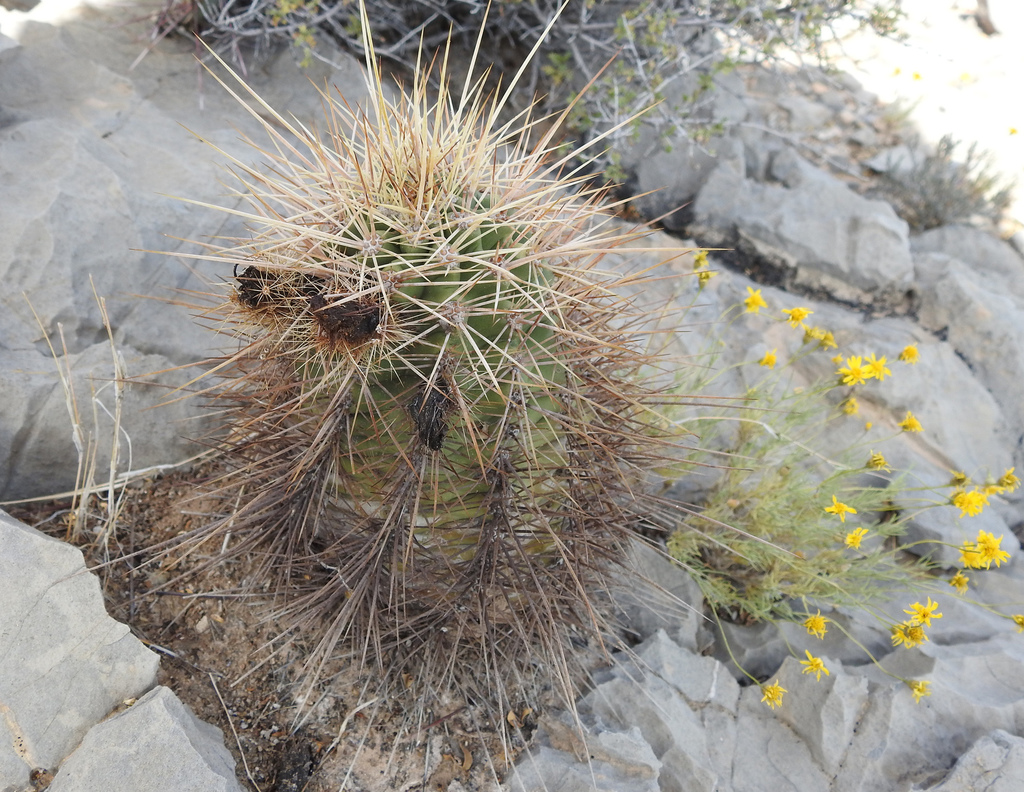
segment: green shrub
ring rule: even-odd
[[[960,142],[946,134],[939,142],[933,154],[923,154],[918,140],[910,139],[911,161],[908,167],[897,168],[883,175],[878,193],[893,204],[897,212],[913,229],[921,231],[949,224],[966,222],[979,215],[994,223],[998,221],[1011,202],[1012,186],[993,173],[990,157],[978,151],[976,142],[969,146],[961,162],[954,158]]]

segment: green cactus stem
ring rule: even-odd
[[[324,137],[281,116],[249,90],[247,105],[273,142],[263,171],[234,160],[252,236],[213,251],[233,275],[217,314],[241,346],[215,367],[223,381],[214,400],[228,418],[220,443],[228,467],[217,483],[229,513],[187,538],[196,545],[231,536],[216,560],[253,552],[261,561],[256,582],[270,580],[290,629],[316,644],[306,667],[312,685],[338,651],[354,653],[393,680],[409,673],[440,691],[482,676],[513,683],[523,668],[539,663],[553,674],[566,667],[565,636],[571,632],[601,639],[606,624],[593,598],[610,566],[623,561],[645,475],[662,458],[656,415],[637,373],[651,362],[634,330],[646,317],[616,290],[637,278],[599,271],[603,255],[646,231],[617,231],[599,205],[604,195],[554,154],[555,122],[534,146],[525,142],[537,123],[527,112],[508,124],[497,122],[505,103],[469,81],[459,104],[445,89],[433,100],[422,77],[407,95],[389,100],[373,58],[369,58],[370,107],[363,112],[326,93]]]

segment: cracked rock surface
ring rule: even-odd
[[[159,658],[130,633],[129,628],[106,615],[98,579],[86,569],[80,550],[29,528],[0,511],[0,687],[0,791],[23,792],[31,788],[33,774],[56,774],[50,789],[56,792],[139,792],[143,790],[232,792],[240,788],[234,778],[234,760],[224,747],[219,729],[197,721],[168,688],[154,688]]]

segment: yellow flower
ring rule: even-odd
[[[802,624],[810,635],[816,635],[819,639],[823,639],[827,630],[826,625],[830,620],[822,616],[819,609],[814,615],[810,615]]]
[[[813,341],[819,341],[824,338],[825,332],[823,329],[815,326],[804,326],[804,334],[803,343],[809,343]]]
[[[872,469],[877,470],[888,470],[890,469],[887,462],[881,453],[877,453],[872,451],[867,466]]]
[[[922,605],[918,602],[913,603],[910,610],[904,610],[904,612],[912,616],[911,624],[922,624],[926,626],[931,626],[931,618],[937,619],[942,618],[942,614],[933,612],[939,606],[928,597],[925,605]]]
[[[1005,487],[1000,486],[997,484],[986,484],[982,490],[983,494],[987,497],[995,494],[1001,494],[1005,489]]]
[[[863,364],[861,357],[854,356],[846,358],[846,367],[842,368],[836,373],[840,374],[842,385],[848,385],[863,384],[865,380],[873,376]]]
[[[898,424],[903,431],[910,432],[920,432],[924,429],[917,418],[909,411],[908,411],[904,420]]]
[[[708,269],[709,264],[706,250],[701,250],[694,256],[693,269],[698,275],[699,285],[702,289],[716,273]]]
[[[902,362],[910,364],[916,364],[920,356],[916,344],[912,344],[904,347],[900,354],[898,359]]]
[[[1024,615],[1018,614],[1012,616],[1013,622],[1017,625],[1018,629],[1018,633],[1024,632]]]
[[[960,548],[961,557],[960,555],[959,563],[966,568],[978,569],[982,567],[983,563],[979,549],[973,542],[965,541]]]
[[[792,309],[784,309],[782,313],[786,314],[788,318],[784,321],[787,321],[791,327],[795,328],[799,326],[803,320],[814,312],[802,307],[796,307]]]
[[[1010,127],[1009,130],[1009,135],[1014,135],[1018,134],[1018,129],[1015,127]]]
[[[838,501],[835,495],[832,495],[833,505],[823,508],[826,512],[838,515],[840,517],[841,521],[845,523],[845,516],[847,513],[856,514],[857,510],[843,503]]]
[[[844,357],[840,354],[835,356],[831,357],[831,362],[835,365],[840,365],[838,364],[842,362],[843,358]]]
[[[838,348],[838,346],[831,331],[826,331],[820,340],[819,346],[825,350]]]
[[[847,534],[844,540],[846,546],[853,549],[859,549],[863,538],[867,535],[868,530],[862,527],[858,527]]]
[[[957,590],[958,594],[962,595],[967,592],[968,588],[969,577],[965,576],[962,571],[959,571],[952,577],[948,583]]]
[[[761,688],[763,695],[761,701],[768,704],[773,709],[782,704],[783,694],[788,691],[780,686],[778,679],[771,685],[762,685]]]
[[[962,471],[949,471],[952,473],[952,477],[950,481],[950,486],[963,487],[970,481],[969,477]]]
[[[777,354],[777,347],[765,354],[759,362],[759,365],[771,369],[776,365],[777,359],[776,352]]]
[[[1000,549],[1000,544],[1003,538],[1002,534],[998,539],[991,533],[979,530],[976,542],[977,551],[980,557],[980,561],[984,564],[987,570],[993,562],[998,568],[1003,563],[1009,560],[1010,554],[1006,551]]]
[[[867,359],[864,367],[867,369],[869,378],[877,378],[880,382],[884,380],[885,376],[891,376],[891,371],[885,366],[886,360],[884,356],[878,360],[873,352]]]
[[[744,304],[746,312],[755,313],[759,313],[760,308],[767,308],[768,306],[761,294],[761,289],[755,290],[748,286],[747,289],[748,293],[748,297],[744,299]]]
[[[848,415],[853,415],[859,413],[859,404],[856,398],[851,396],[842,403],[841,408],[844,413]]]
[[[1007,469],[997,482],[1002,487],[1012,492],[1020,486],[1020,479],[1014,475],[1015,468],[1013,467]]]
[[[971,491],[959,490],[955,492],[951,500],[952,504],[961,510],[959,517],[961,518],[966,515],[972,517],[980,514],[987,503],[987,496],[982,492],[976,489]]]
[[[894,625],[891,630],[891,639],[894,647],[902,645],[908,648],[912,648],[928,640],[923,628],[912,621],[908,621],[898,625]]]
[[[804,650],[808,659],[799,662],[806,667],[801,672],[805,674],[816,674],[816,681],[820,681],[820,677],[823,672],[827,677],[831,674],[824,665],[822,659],[814,657],[808,650]]]
[[[929,691],[930,682],[926,681],[916,681],[908,683],[914,697],[915,703],[919,703],[921,698],[932,695],[930,689]]]
[[[873,422],[870,422],[870,421],[865,423],[865,431],[870,431],[873,426]]]

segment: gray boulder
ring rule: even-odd
[[[175,792],[242,792],[234,772],[234,759],[225,747],[220,729],[201,721],[166,687],[157,687],[128,708],[93,727],[76,750],[64,762],[49,787],[49,792]]]
[[[928,232],[915,240],[915,263],[920,293],[919,323],[925,328],[942,335],[970,367],[974,375],[1002,408],[1013,437],[1024,435],[1024,404],[1018,396],[1024,375],[1024,261],[1011,246],[977,230],[957,226]],[[1020,465],[1022,459],[1019,445],[1015,444],[1015,458]]]
[[[1024,738],[997,729],[978,740],[958,761],[946,777],[937,785],[918,788],[932,792],[1016,792],[1024,787]]]
[[[637,727],[661,764],[658,782],[662,791],[716,790],[729,775],[735,743],[735,719],[739,689],[729,673],[715,660],[693,654],[672,641],[662,630],[638,647],[636,655],[615,668],[580,704],[580,712],[595,723],[598,731]]]
[[[865,304],[881,298],[893,299],[909,288],[913,273],[907,224],[897,217],[889,203],[862,198],[837,179],[812,166],[790,150],[783,150],[773,157],[770,176],[780,184],[761,184],[745,178],[734,166],[724,162],[716,168],[696,199],[691,233],[714,244],[731,245],[765,259],[789,273],[794,284],[802,288],[823,291],[840,300]]]
[[[887,790],[905,788],[934,779],[938,772],[950,767],[974,742],[996,728],[1018,733],[1024,724],[1024,691],[1019,684],[1024,670],[1021,642],[1017,636],[1004,634],[983,642],[945,646],[930,642],[913,649],[898,649],[882,662],[887,671],[901,678],[930,681],[932,694],[915,704],[910,690],[871,664],[853,671],[876,683],[858,725],[857,738],[851,745],[835,788],[839,790]]]
[[[588,735],[585,746],[579,739],[576,727],[567,716],[561,720],[550,719],[544,722],[532,744],[518,761],[504,785],[507,792],[660,792],[658,780],[661,765],[636,726],[621,732],[607,730]]]
[[[187,266],[173,255],[199,250],[185,241],[243,233],[241,220],[173,197],[223,204],[228,156],[247,164],[260,158],[239,136],[263,142],[257,121],[208,75],[196,67],[193,42],[167,38],[134,69],[130,68],[144,46],[118,17],[83,9],[59,27],[28,20],[6,30],[0,67],[0,275],[5,285],[4,309],[0,314],[0,369],[6,410],[0,424],[0,500],[69,490],[74,484],[78,460],[56,367],[68,372],[80,391],[81,431],[100,445],[98,466],[105,469],[113,432],[102,413],[113,408],[109,348],[96,297],[105,298],[116,344],[129,376],[154,383],[132,388],[133,410],[125,410],[124,435],[131,439],[131,464],[136,468],[183,461],[196,447],[181,436],[200,437],[206,429],[193,418],[201,412],[198,399],[175,401],[172,407],[146,413],[142,408],[175,399],[174,389],[198,373],[186,368],[231,342],[198,325],[178,302],[196,300],[190,293],[215,291],[232,274],[212,265]],[[302,73],[285,53],[250,74],[251,84],[281,111],[308,121],[320,115],[319,95],[311,80],[334,83],[350,102],[360,102],[367,92],[358,63],[335,52],[340,66]],[[56,346],[57,365],[51,358],[47,337]],[[127,447],[120,457],[128,464]]]
[[[138,697],[155,684],[158,658],[130,633],[129,628],[107,616],[98,579],[87,571],[80,550],[38,532],[0,513],[0,659],[0,702],[3,714],[0,725],[0,780],[25,786],[33,769],[53,770],[79,744],[90,727],[126,699]]]
[[[627,571],[620,583],[611,592],[618,619],[622,625],[640,640],[645,640],[663,630],[679,645],[692,651],[698,651],[698,632],[707,624],[702,612],[703,599],[699,588],[687,572],[650,546],[636,541],[631,547]]]

